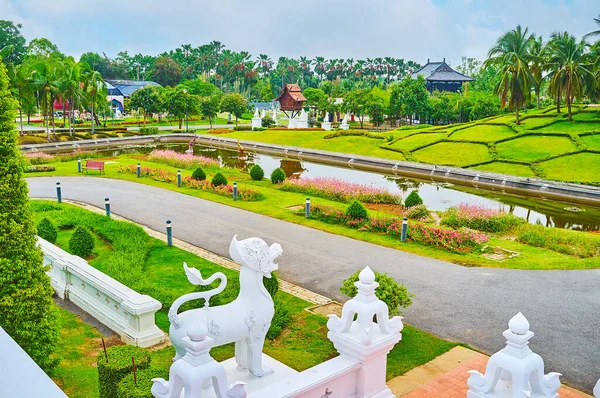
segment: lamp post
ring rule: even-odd
[[[459,87],[458,92],[460,96],[459,103],[459,122],[462,123],[462,91]]]
[[[185,95],[185,103],[186,101],[185,108],[185,119],[186,129],[186,133],[188,133],[188,95],[188,90],[184,88],[183,91],[183,92]]]

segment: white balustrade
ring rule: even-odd
[[[509,321],[509,328],[502,334],[507,340],[505,348],[491,356],[486,367],[485,375],[473,370],[469,371],[471,375],[467,383],[470,388],[467,393],[467,398],[505,397],[520,398],[526,397],[547,398],[558,398],[558,391],[561,385],[559,378],[562,374],[553,372],[545,375],[543,359],[539,355],[532,352],[528,345],[530,340],[534,335],[527,320],[522,314],[520,312]]]
[[[43,239],[38,237],[38,243],[44,254],[44,263],[49,265],[48,275],[51,279],[51,283],[57,295],[72,302],[121,336],[122,340],[128,344],[147,347],[160,343],[165,340],[165,334],[155,325],[155,314],[162,306],[160,302],[149,296],[140,294],[91,266],[82,258],[72,255]]]

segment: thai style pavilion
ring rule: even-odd
[[[442,62],[432,62],[428,59],[427,64],[417,71],[409,75],[414,79],[416,79],[418,75],[423,75],[426,81],[426,87],[431,92],[436,91],[441,91],[458,92],[464,82],[474,81],[475,79],[454,70],[446,63],[444,58]]]
[[[280,95],[276,99],[280,104],[280,109],[290,118],[292,118],[300,112],[306,99],[303,95],[300,86],[297,84],[286,84],[283,89]]]

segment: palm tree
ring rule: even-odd
[[[571,108],[574,99],[581,98],[586,90],[591,90],[595,81],[592,59],[587,51],[588,45],[584,39],[578,41],[575,36],[571,35],[566,32],[562,33],[555,32],[551,36],[551,41],[549,47],[550,56],[547,65],[547,69],[551,71],[549,75],[550,85],[552,92],[559,92],[564,90],[568,113],[569,121],[572,121],[572,112]]]
[[[23,103],[27,96],[33,95],[32,76],[32,72],[29,67],[25,64],[16,65],[8,64],[8,72],[11,85],[15,90],[19,106],[20,134],[22,136],[24,135],[23,124]]]
[[[540,36],[531,41],[530,54],[535,57],[532,61],[529,67],[532,75],[534,86],[534,90],[536,95],[537,109],[540,109],[540,97],[541,87],[544,78],[543,73],[544,60],[546,49],[543,43],[542,37]]]
[[[42,61],[35,63],[33,67],[31,83],[37,92],[40,103],[40,107],[44,116],[44,122],[48,140],[50,139],[49,120],[50,116],[53,115],[53,101],[55,94],[57,91],[55,74],[56,72],[55,63],[48,60],[46,62]]]
[[[600,29],[593,31],[583,36],[583,38],[584,40],[590,38],[596,37],[600,37]],[[598,18],[593,18],[596,24],[600,27],[600,16],[599,14]]]
[[[529,51],[531,46],[531,42],[535,39],[533,34],[528,34],[528,28],[523,29],[520,25],[515,29],[507,32],[500,37],[497,42],[488,52],[488,58],[484,63],[484,67],[495,66],[499,67],[500,80],[496,86],[494,91],[500,96],[502,108],[508,104],[510,109],[514,109],[516,113],[516,124],[520,125],[519,112],[519,108],[522,107],[530,96],[530,89],[533,79],[529,67],[530,62],[536,59]]]
[[[73,61],[69,62],[66,62],[62,75],[58,82],[58,88],[63,104],[63,120],[68,113],[69,117],[69,132],[71,136],[74,131],[74,118],[75,102],[81,102],[84,98],[84,93],[80,85],[81,77],[79,64],[78,64]],[[65,112],[65,105],[69,106],[68,112]]]
[[[95,112],[95,104],[98,96],[104,92],[106,87],[103,79],[100,73],[96,71],[91,70],[86,72],[83,76],[83,91],[87,94],[86,96],[89,101],[92,119],[91,122],[91,134],[94,135],[94,126],[97,118]]]

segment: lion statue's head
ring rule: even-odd
[[[262,239],[255,237],[242,240],[237,240],[237,235],[235,235],[232,240],[230,245],[229,252],[232,259],[241,265],[262,273],[270,279],[272,272],[278,269],[278,265],[275,260],[282,255],[282,248],[278,243],[274,243],[270,246]]]

